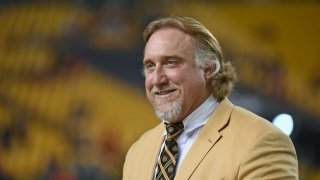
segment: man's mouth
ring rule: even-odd
[[[156,95],[161,95],[159,96],[167,95],[177,90],[175,89],[170,89],[166,90],[160,90],[155,92]]]

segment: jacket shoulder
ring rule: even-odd
[[[269,179],[275,178],[276,179],[298,179],[298,165],[296,153],[292,142],[289,136],[288,136],[270,122],[267,120],[241,107],[234,106],[231,114],[229,123],[230,129],[229,134],[233,134],[229,138],[234,139],[234,143],[239,147],[237,151],[241,158],[239,160],[240,166],[239,168],[238,179],[260,179],[263,177]]]
[[[159,124],[155,127],[151,129],[150,129],[141,135],[138,140],[134,142],[134,144],[130,147],[136,146],[140,144],[144,144],[146,142],[150,141],[154,141],[154,137],[156,136],[156,137],[160,136],[158,135],[164,132],[163,124],[161,123]]]
[[[123,179],[135,179],[140,178],[146,176],[148,176],[145,169],[150,169],[150,168],[154,162],[153,161],[153,157],[155,157],[158,149],[157,147],[159,143],[161,140],[161,135],[164,131],[164,128],[162,124],[159,124],[159,125],[152,129],[146,132],[130,147],[128,152],[127,153],[123,169]],[[147,172],[151,172],[153,170],[151,170]],[[140,170],[143,169],[145,170]]]
[[[281,133],[283,132],[275,126],[270,122],[267,120],[243,108],[236,106],[234,106],[231,116],[231,123],[235,123],[238,127],[241,127],[250,129],[251,132],[256,133],[261,133],[269,131],[273,131]]]

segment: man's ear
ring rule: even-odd
[[[220,65],[219,61],[214,61],[214,63],[208,63],[205,68],[204,71],[205,79],[208,80],[212,78],[213,78],[213,76],[217,74],[220,69]]]
[[[210,63],[206,64],[205,68],[204,69],[204,75],[206,80],[208,80],[212,78],[213,77],[213,73],[215,66],[214,68],[214,64],[211,63],[209,64]]]

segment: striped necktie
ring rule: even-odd
[[[159,180],[173,180],[175,176],[178,153],[178,145],[176,141],[178,137],[183,131],[184,126],[182,122],[178,122],[178,123],[171,124],[165,123],[167,133],[167,137],[160,156],[157,167],[158,171],[156,175],[156,179]]]

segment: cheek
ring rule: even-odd
[[[152,87],[151,79],[150,76],[146,76],[145,79],[145,86],[147,93],[149,89],[150,91]]]
[[[152,103],[153,99],[152,95],[149,89],[146,87],[145,92],[146,90],[145,94],[146,93],[147,100]]]
[[[206,81],[203,76],[199,75],[195,75],[193,76],[188,76],[190,77],[186,79],[188,80],[184,83],[184,89],[189,92],[185,92],[191,94],[196,94],[200,92],[205,89],[206,83]]]
[[[147,77],[145,79],[145,87],[146,95],[149,101],[152,99],[151,91],[152,87],[151,78]]]
[[[184,78],[186,77],[182,75],[185,74],[178,71],[173,71],[166,74],[168,75],[166,76],[168,80],[175,84],[180,85],[184,83],[184,82],[188,80]]]

